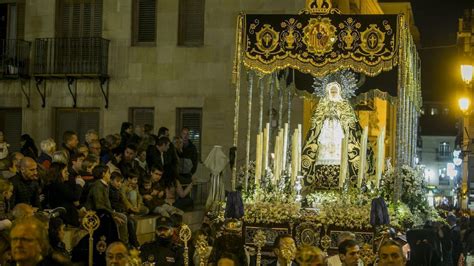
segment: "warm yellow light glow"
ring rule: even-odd
[[[471,65],[461,65],[461,70],[462,80],[467,84],[469,84],[471,82],[473,74],[473,66]]]
[[[460,106],[461,111],[466,112],[469,108],[470,104],[470,100],[468,98],[462,97],[464,98],[460,98],[458,102],[459,104],[459,108]]]

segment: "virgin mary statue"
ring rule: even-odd
[[[305,144],[302,153],[302,173],[304,177],[304,192],[309,193],[318,189],[327,189],[336,188],[341,185],[340,172],[347,173],[348,182],[355,181],[359,173],[361,140],[362,130],[357,117],[348,99],[356,94],[354,92],[357,88],[357,81],[354,73],[347,70],[343,70],[336,73],[330,74],[320,79],[316,77],[313,86],[315,95],[321,98],[311,118],[311,127],[307,135]],[[369,161],[365,170],[369,173],[374,171],[372,162],[373,157],[373,153],[368,150],[367,157]]]

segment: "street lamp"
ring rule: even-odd
[[[473,72],[473,66],[471,65],[461,65],[461,73],[462,79],[468,86],[472,80]]]
[[[463,113],[466,113],[468,110],[470,105],[470,101],[469,98],[465,97],[461,97],[463,98],[460,98],[458,102],[460,109]]]
[[[467,195],[469,189],[468,178],[468,163],[471,157],[465,153],[462,154],[464,164],[462,168],[462,173],[461,194],[459,199],[461,200],[461,207],[466,210],[469,202]],[[459,106],[464,115],[463,120],[462,127],[463,131],[462,135],[464,140],[468,140],[469,140],[469,132],[470,128],[469,123],[469,116],[471,115],[470,108],[470,98],[460,98],[459,101]],[[461,65],[460,69],[462,79],[466,86],[466,90],[469,95],[471,94],[471,83],[473,75],[473,65]],[[463,142],[460,147],[464,150],[464,141]],[[454,171],[451,171],[450,175],[454,175]],[[456,163],[455,164],[459,163],[459,159]]]

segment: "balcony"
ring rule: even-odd
[[[86,78],[103,78],[108,76],[108,51],[110,41],[99,37],[92,37],[90,38],[39,38],[35,40],[34,47],[34,55],[33,74],[36,78],[47,77],[63,77]]]
[[[9,79],[16,79],[22,77],[27,77],[29,74],[29,59],[30,49],[31,43],[23,40],[13,39],[0,39],[0,78]]]

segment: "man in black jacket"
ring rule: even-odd
[[[12,202],[14,206],[19,203],[25,203],[30,205],[34,207],[40,207],[40,191],[41,189],[38,180],[37,164],[32,158],[28,157],[24,157],[20,163],[20,172],[15,176],[11,180],[14,187]]]
[[[191,175],[194,175],[197,169],[198,163],[198,152],[196,147],[189,138],[190,134],[189,132],[190,132],[189,128],[184,127],[181,132],[181,136],[183,140],[183,147],[182,152],[183,150],[182,157],[185,158],[190,159],[192,162],[193,166],[191,170]]]
[[[156,220],[156,240],[142,245],[140,255],[143,262],[154,263],[157,265],[184,265],[183,247],[177,245],[173,243],[172,238],[175,230],[173,221],[169,218],[161,217]]]

